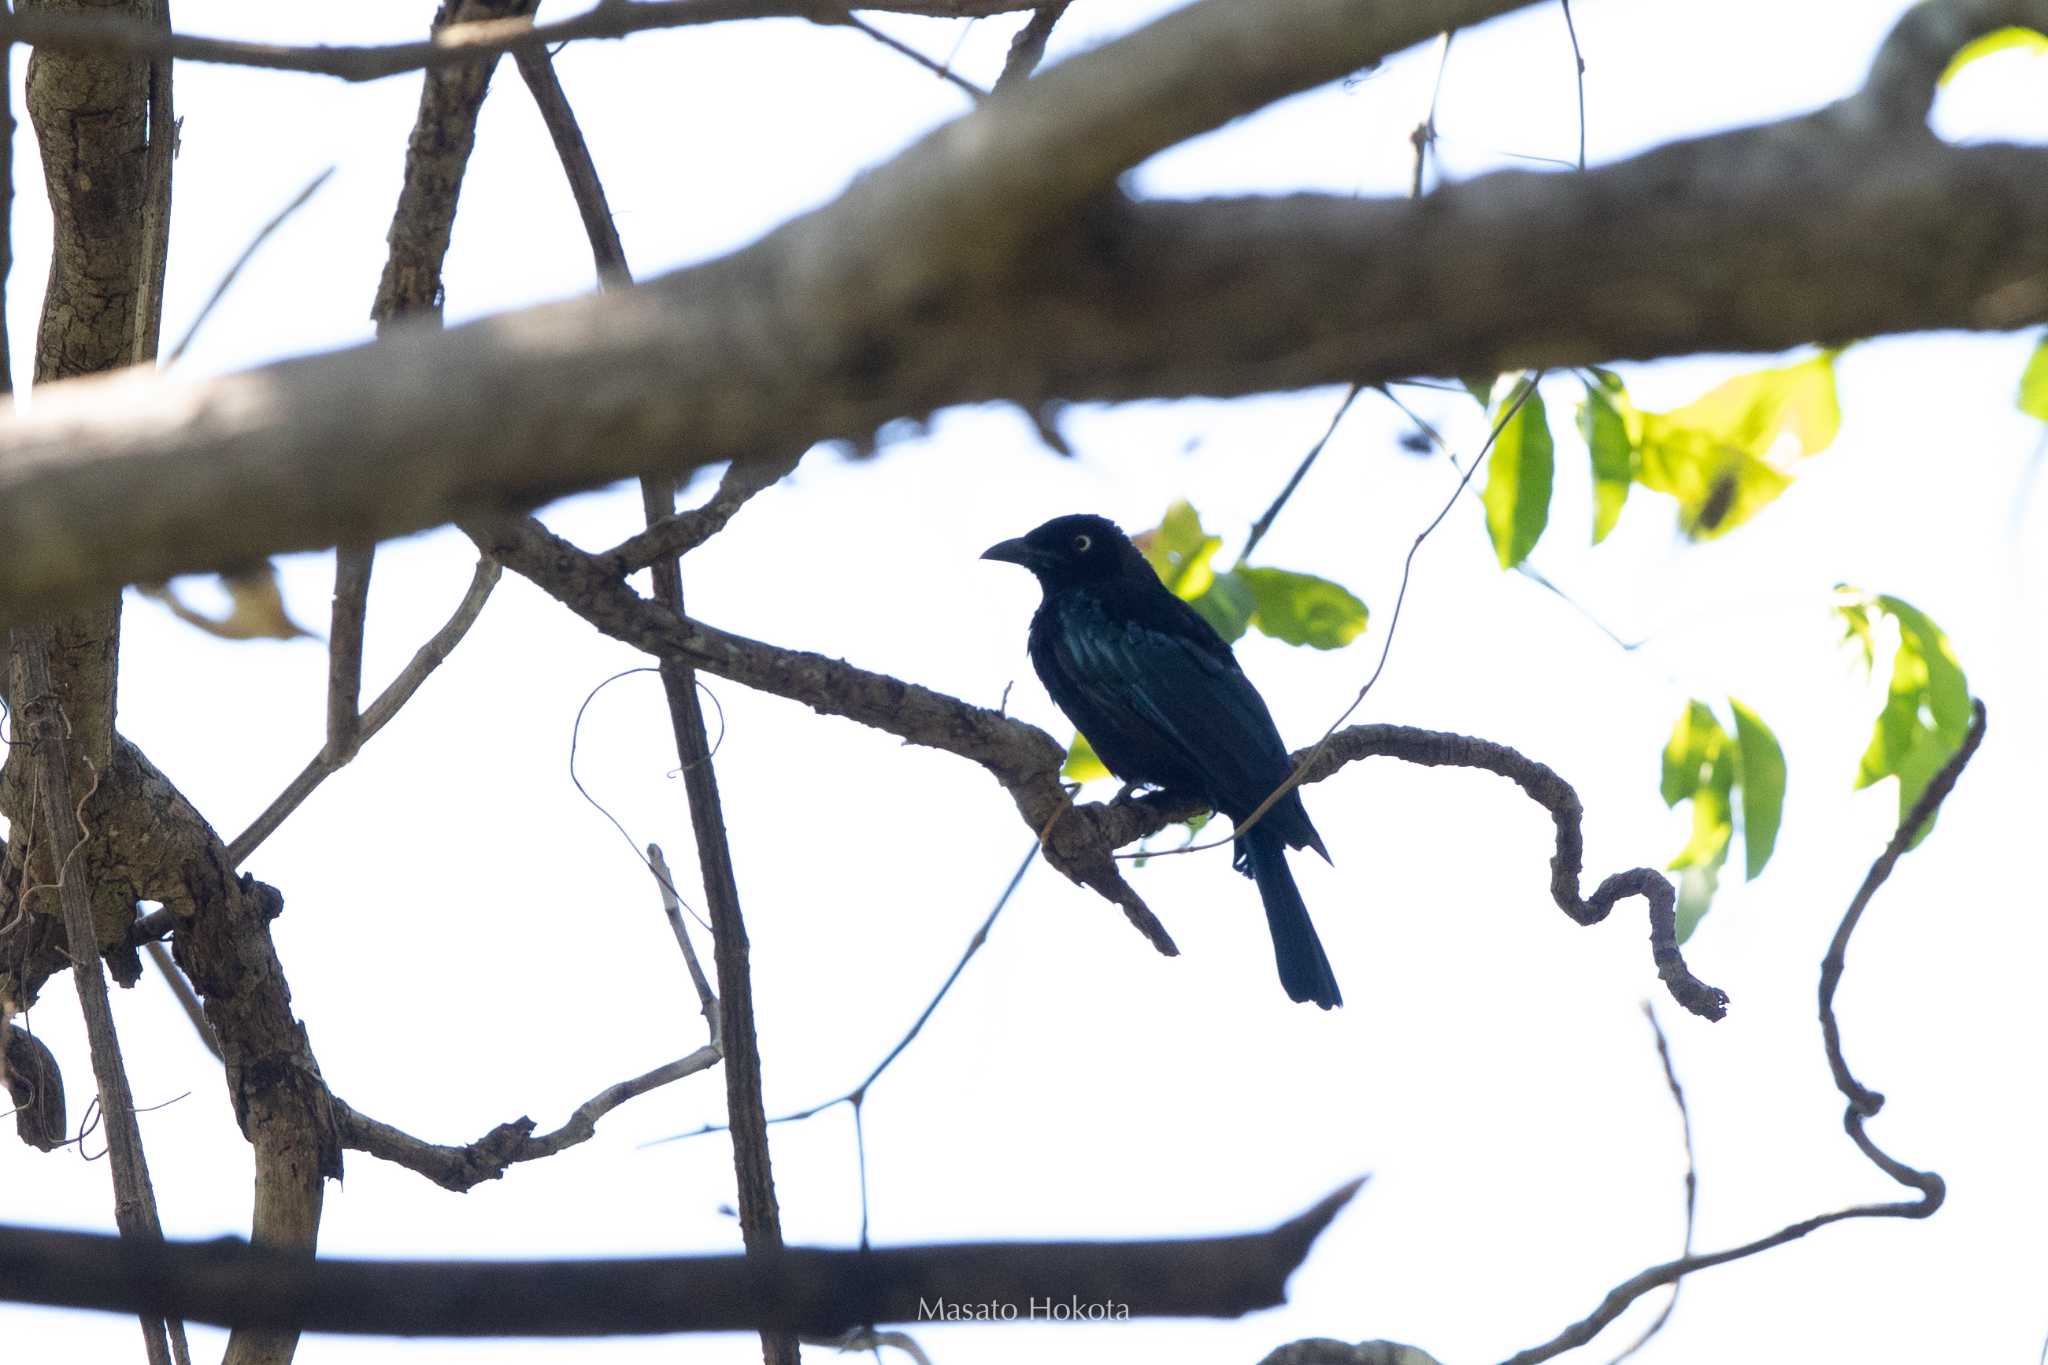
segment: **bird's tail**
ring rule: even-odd
[[[1262,898],[1274,947],[1280,979],[1291,1000],[1314,1003],[1326,1010],[1343,1003],[1333,971],[1286,862],[1284,837],[1262,823],[1248,831],[1241,845],[1248,873],[1253,877]]]

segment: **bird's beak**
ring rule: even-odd
[[[1039,553],[1022,538],[1014,538],[999,543],[990,547],[981,554],[980,559],[1014,563],[1030,569],[1034,567],[1040,558]]]

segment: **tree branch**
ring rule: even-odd
[[[1037,728],[931,690],[812,653],[790,650],[732,635],[668,613],[631,590],[594,557],[554,535],[530,517],[464,522],[464,528],[486,552],[537,584],[599,630],[658,657],[678,657],[698,669],[874,727],[912,742],[955,753],[981,764],[1008,791],[1029,828],[1042,839],[1047,860],[1070,878],[1113,901],[1161,953],[1176,954],[1172,938],[1116,868],[1109,845],[1092,820],[1068,818],[1074,811],[1057,775],[1065,750]]]
[[[598,1121],[631,1099],[710,1068],[721,1060],[721,1049],[709,1043],[676,1060],[641,1075],[610,1086],[577,1107],[559,1129],[534,1137],[534,1121],[528,1117],[501,1124],[474,1142],[460,1147],[429,1143],[360,1113],[337,1097],[334,1101],[343,1146],[410,1169],[448,1190],[461,1193],[484,1181],[500,1179],[510,1165],[545,1158],[594,1138]]]
[[[415,655],[361,716],[353,747],[357,751],[388,723],[447,658],[477,620],[503,572],[495,560],[480,558],[464,596],[447,622],[416,651]],[[341,768],[324,746],[285,790],[228,846],[228,856],[237,867],[329,776]],[[161,910],[139,920],[131,934],[131,943],[159,937],[173,926]]]
[[[50,626],[12,632],[16,690],[45,819],[49,874],[54,884],[34,889],[57,892],[73,976],[84,1020],[101,1113],[106,1124],[115,1198],[115,1220],[124,1242],[159,1243],[162,1231],[132,1096],[111,1011],[86,867],[79,857],[87,838],[80,814],[91,792],[74,801],[66,739],[70,726],[52,689],[49,659]],[[139,1317],[150,1365],[171,1365],[171,1335],[176,1335],[181,1360],[186,1359],[183,1328],[173,1314],[144,1311]]]
[[[868,1324],[943,1318],[946,1306],[1024,1320],[1035,1303],[1122,1316],[1232,1317],[1284,1302],[1284,1283],[1363,1181],[1344,1186],[1297,1217],[1264,1233],[1174,1241],[985,1243],[847,1251],[788,1249],[763,1257],[727,1256],[544,1262],[365,1262],[289,1256],[222,1240],[131,1248],[108,1236],[0,1226],[0,1297],[13,1301],[105,1310],[176,1312],[191,1320],[327,1332],[451,1336],[579,1336],[772,1328],[822,1336]]]
[[[662,656],[659,671],[669,711],[712,929],[718,1013],[712,1056],[724,1055],[728,1119],[732,1135],[739,1219],[747,1253],[758,1256],[779,1250],[783,1243],[762,1092],[761,1062],[753,1011],[748,940],[695,671],[673,655]],[[599,276],[605,288],[630,286],[631,274],[595,164],[547,53],[521,55],[520,67],[546,123],[585,222]],[[649,564],[656,603],[671,619],[683,618],[683,589],[678,555],[670,553]],[[675,520],[674,479],[648,474],[641,479],[644,518],[649,527]],[[763,1330],[760,1340],[766,1365],[799,1365],[798,1342],[791,1333]]]
[[[1864,1130],[1865,1119],[1878,1113],[1884,1098],[1861,1084],[1849,1070],[1842,1055],[1833,1002],[1848,941],[1869,902],[1901,856],[1927,826],[1983,740],[1987,721],[1985,706],[1977,700],[1964,742],[1931,781],[1871,868],[1840,923],[1821,968],[1818,1011],[1827,1058],[1839,1090],[1848,1101],[1844,1125],[1859,1150],[1891,1179],[1918,1192],[1918,1199],[1852,1206],[1807,1218],[1749,1243],[1714,1253],[1686,1256],[1648,1269],[1613,1288],[1594,1311],[1547,1342],[1512,1356],[1504,1365],[1537,1365],[1589,1342],[1642,1295],[1698,1271],[1753,1256],[1798,1239],[1834,1222],[1871,1217],[1928,1218],[1945,1202],[1945,1184],[1938,1174],[1911,1169],[1877,1147]]]
[[[802,18],[829,24],[816,0],[610,0],[570,19],[539,25],[526,18],[474,21],[427,41],[382,45],[327,45],[302,47],[160,32],[148,26],[94,14],[20,14],[0,18],[0,44],[19,43],[57,51],[109,52],[330,76],[353,82],[375,80],[424,69],[435,70],[580,39],[617,38],[653,30],[751,19]],[[1039,0],[868,0],[860,9],[942,18],[973,18],[1033,8]]]
[[[1158,348],[1222,344],[1236,355],[1237,390],[1317,381],[1273,362],[1274,311],[1262,306],[1257,340],[1192,342],[1185,306],[1244,265],[1236,245],[1189,246],[1198,279],[1145,280],[1146,215],[1095,225],[1093,205],[1123,170],[1166,146],[1378,58],[1444,26],[1512,8],[1515,0],[1437,0],[1394,8],[1355,0],[1301,0],[1278,11],[1246,0],[1205,0],[1109,45],[1065,62],[928,136],[900,157],[860,178],[838,200],[740,253],[613,299],[580,300],[435,335],[409,328],[376,344],[222,380],[172,381],[146,399],[137,388],[45,396],[31,421],[0,427],[0,581],[10,585],[0,621],[27,602],[78,591],[80,578],[164,577],[180,570],[152,560],[210,560],[228,540],[307,547],[414,530],[450,516],[630,475],[768,455],[826,437],[859,435],[900,414],[1020,389],[1051,394],[1071,385],[1158,392]],[[137,488],[156,509],[107,537],[96,527]],[[1109,342],[1138,346],[1096,382],[1086,378]],[[1336,327],[1316,364],[1360,363]],[[1125,314],[1157,288],[1174,320]],[[188,492],[204,497],[214,531],[196,541]],[[122,459],[103,447],[108,412],[120,412]],[[1102,331],[1164,328],[1148,342]],[[91,515],[71,503],[81,483],[93,492]],[[1183,383],[1212,385],[1182,360]],[[1247,296],[1232,288],[1218,302],[1240,308]],[[154,472],[131,487],[138,461]]]

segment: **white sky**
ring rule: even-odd
[[[1407,1339],[1449,1361],[1499,1360],[1586,1314],[1615,1282],[1678,1251],[1683,1156],[1639,1001],[1657,1000],[1692,1105],[1701,1179],[1698,1247],[1716,1249],[1838,1204],[1903,1197],[1846,1143],[1812,1013],[1819,954],[1896,815],[1892,789],[1849,790],[1880,697],[1836,639],[1829,590],[1840,579],[1907,598],[1944,625],[1992,717],[1991,738],[1928,842],[1902,865],[1856,938],[1840,1003],[1851,1064],[1892,1102],[1871,1131],[1891,1153],[1947,1177],[1951,1202],[1929,1223],[1856,1222],[1693,1281],[1649,1360],[2033,1359],[2048,1331],[2037,964],[2046,947],[2035,873],[2042,695],[2039,428],[2011,405],[2031,338],[1934,336],[1858,346],[1842,360],[1843,434],[1758,521],[1710,547],[1681,544],[1668,501],[1638,491],[1610,542],[1588,551],[1589,493],[1566,384],[1551,392],[1560,463],[1552,525],[1534,562],[1641,651],[1620,652],[1569,607],[1495,565],[1472,499],[1423,551],[1390,669],[1359,718],[1459,730],[1511,744],[1573,781],[1587,806],[1588,878],[1672,856],[1686,825],[1656,797],[1658,753],[1686,697],[1742,696],[1785,741],[1791,789],[1776,861],[1754,887],[1730,879],[1689,949],[1695,971],[1734,997],[1725,1023],[1692,1020],[1658,993],[1638,902],[1585,932],[1548,903],[1549,818],[1495,777],[1372,762],[1308,793],[1337,865],[1294,865],[1349,1002],[1330,1016],[1285,1000],[1253,893],[1219,854],[1154,862],[1132,876],[1184,949],[1159,959],[1109,907],[1037,867],[958,988],[867,1107],[876,1241],[1232,1232],[1276,1223],[1362,1171],[1375,1179],[1314,1250],[1284,1309],[1230,1324],[917,1329],[937,1361],[1028,1361],[1045,1353],[1242,1364],[1299,1335]],[[549,1129],[583,1098],[697,1045],[698,1011],[645,871],[567,778],[569,725],[589,689],[638,660],[509,575],[471,637],[403,714],[250,860],[287,898],[276,940],[327,1079],[354,1106],[423,1137],[457,1143],[525,1112]],[[1327,391],[1252,401],[1157,403],[1071,414],[1074,463],[1051,457],[1012,410],[958,410],[864,465],[821,451],[685,566],[692,613],[738,633],[824,652],[961,695],[1069,733],[1030,674],[1022,640],[1035,589],[978,550],[1060,511],[1099,510],[1138,530],[1183,495],[1236,547],[1338,401]],[[839,1094],[883,1055],[941,980],[1030,840],[1002,791],[972,765],[713,680],[729,728],[717,761],[751,935],[770,1111]],[[855,33],[781,22],[701,28],[568,49],[559,63],[643,276],[742,244],[965,107],[962,95]],[[419,78],[364,85],[186,66],[166,331],[175,338],[252,231],[327,163],[339,174],[247,271],[183,364],[208,372],[364,339]],[[322,1249],[356,1255],[657,1253],[736,1249],[725,1140],[642,1146],[722,1116],[723,1081],[712,1072],[626,1106],[586,1145],[459,1197],[356,1153],[328,1200]],[[1604,162],[1662,141],[1809,108],[1851,91],[1901,4],[1580,5],[1590,156]],[[130,599],[120,723],[229,836],[256,814],[319,746],[325,654],[318,643],[224,645]],[[1451,488],[1449,468],[1399,451],[1399,415],[1366,397],[1260,549],[1259,562],[1335,577],[1370,602],[1374,628],[1350,650],[1320,655],[1253,637],[1239,651],[1295,744],[1340,713],[1376,658],[1407,544]],[[1163,156],[1137,174],[1141,192],[1402,191],[1434,64],[1415,53]],[[446,276],[452,320],[586,290],[590,255],[524,87],[506,66],[485,109]],[[158,980],[116,1002],[139,1103],[148,1147],[168,1232],[192,1238],[247,1231],[250,1166],[217,1073]],[[1458,38],[1442,93],[1443,168],[1454,178],[1574,150],[1576,107],[1561,15],[1548,5]],[[578,772],[639,841],[664,842],[691,892],[688,827],[657,684],[636,676],[590,706]],[[365,693],[372,695],[455,603],[474,553],[439,532],[386,547],[372,594]],[[776,1176],[791,1241],[847,1246],[859,1230],[851,1125],[844,1110],[774,1132]],[[301,1360],[758,1360],[753,1337],[592,1343],[305,1342]],[[422,32],[432,5],[268,6],[179,0],[181,29],[300,42],[394,41]],[[106,1165],[0,1142],[0,1218],[110,1228]],[[2017,57],[1981,64],[1941,99],[1945,134],[2048,136],[2042,67]],[[0,1306],[8,1358],[132,1359],[133,1321]],[[18,358],[30,353],[49,223],[24,133],[9,321]],[[54,981],[29,1021],[64,1063],[76,1118],[91,1075],[68,981]],[[1644,406],[1671,407],[1758,361],[1706,359],[1623,370]],[[623,488],[550,508],[549,524],[594,548],[634,528],[638,492]],[[1052,41],[1054,59],[1118,33],[1160,6],[1078,0]],[[331,561],[304,555],[282,565],[297,618],[324,629]],[[1412,400],[1469,453],[1481,432],[1469,400],[1417,391]],[[970,28],[958,69],[992,80],[1015,20]],[[883,27],[944,58],[959,27],[885,18]],[[1641,1305],[1600,1344],[1611,1355],[1653,1311]]]

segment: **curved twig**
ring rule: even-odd
[[[1892,1179],[1918,1192],[1917,1199],[1852,1206],[1807,1218],[1754,1241],[1718,1252],[1684,1257],[1647,1269],[1612,1289],[1594,1311],[1549,1341],[1513,1356],[1503,1365],[1534,1365],[1587,1343],[1644,1294],[1701,1270],[1749,1257],[1803,1237],[1824,1226],[1849,1219],[1876,1217],[1925,1218],[1937,1211],[1945,1199],[1945,1185],[1938,1174],[1908,1167],[1877,1147],[1864,1130],[1864,1121],[1881,1107],[1884,1097],[1859,1083],[1843,1059],[1833,1005],[1848,939],[1873,895],[1930,820],[1981,743],[1988,719],[1980,700],[1974,706],[1971,726],[1961,746],[1934,778],[1873,865],[1846,912],[1821,967],[1819,1013],[1825,1049],[1837,1086],[1848,1102],[1844,1126],[1860,1151]]]

